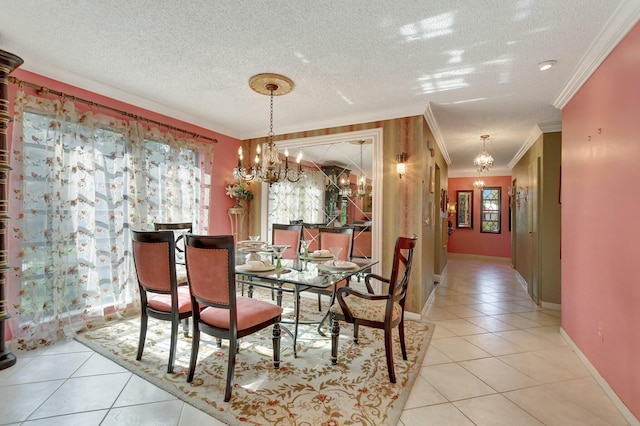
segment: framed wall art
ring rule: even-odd
[[[469,190],[470,191],[457,191],[457,228],[466,228],[473,229],[473,191]]]

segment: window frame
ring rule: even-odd
[[[502,198],[501,193],[503,188],[499,187],[485,187],[481,189],[480,206],[480,233],[501,234],[502,222],[501,208]],[[495,198],[485,198],[485,191],[497,191],[497,209],[495,210],[485,208],[485,201],[491,202],[495,200]],[[492,230],[488,229],[485,227],[485,223],[497,223],[497,230]],[[493,215],[493,214],[497,215],[497,220],[492,220],[486,219],[484,215]]]

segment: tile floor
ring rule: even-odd
[[[437,290],[425,316],[437,325],[430,347],[400,421],[401,426],[448,425],[624,425],[628,423],[559,334],[560,312],[538,309],[521,287],[509,263],[451,258]],[[18,364],[0,372],[0,425],[201,425],[218,425],[222,423],[141,379],[77,342],[69,341],[42,350],[25,353],[17,352]]]

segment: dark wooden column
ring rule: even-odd
[[[8,77],[11,72],[24,63],[22,59],[10,53],[0,50],[0,370],[10,367],[16,363],[16,357],[5,346],[5,320],[10,317],[7,310],[7,301],[6,290],[8,263],[7,233],[8,213],[8,181],[10,168],[9,164],[8,135],[8,128],[11,118],[9,114],[8,85]]]

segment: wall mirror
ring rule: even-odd
[[[269,201],[262,204],[261,219],[263,235],[271,235],[271,227],[273,223],[302,223],[309,227],[320,226],[355,226],[355,234],[360,236],[362,241],[369,239],[369,250],[362,249],[359,253],[354,240],[354,256],[380,259],[381,253],[382,207],[382,129],[367,130],[275,142],[281,152],[286,148],[294,157],[301,150],[307,177],[297,182],[282,182],[271,185],[262,184],[262,199]]]

